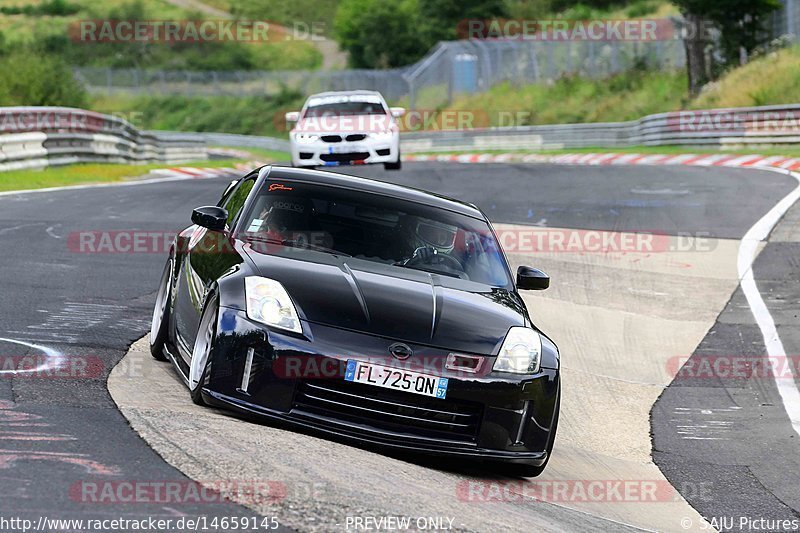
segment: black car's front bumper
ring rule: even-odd
[[[305,337],[278,333],[249,320],[241,310],[221,308],[219,317],[216,347],[212,357],[211,375],[204,389],[204,397],[210,403],[311,428],[331,434],[400,450],[461,456],[538,466],[546,461],[550,431],[557,404],[559,373],[558,369],[544,368],[534,376],[521,376],[491,372],[473,375],[448,370],[443,366],[449,351],[412,345],[415,356],[399,365],[421,372],[449,377],[446,399],[441,399],[344,381],[346,361],[353,358],[391,366],[393,360],[388,355],[389,340],[316,324],[304,324]],[[485,361],[489,370],[494,359]]]

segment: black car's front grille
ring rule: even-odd
[[[364,160],[368,158],[370,154],[367,152],[357,152],[353,153],[329,154],[321,154],[320,157],[323,161],[328,162],[346,162],[359,161]]]
[[[365,139],[367,135],[363,134],[350,134],[346,136],[346,140],[349,141],[360,141]]]
[[[342,141],[342,139],[341,135],[324,135],[320,137],[324,142],[331,143],[338,143]]]
[[[343,381],[302,382],[297,392],[294,405],[298,410],[373,427],[377,429],[415,435],[422,437],[466,441],[474,441],[478,432],[482,414],[482,405],[476,403],[445,400]]]

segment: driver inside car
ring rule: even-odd
[[[434,263],[438,255],[447,255],[451,257],[455,246],[458,227],[431,220],[414,217],[410,222],[403,225],[405,230],[408,249],[414,252],[401,263],[406,264],[411,262],[427,264]]]

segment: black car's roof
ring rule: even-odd
[[[278,166],[266,166],[259,171],[259,175],[269,169],[269,179],[288,179],[348,188],[364,192],[368,192],[423,204],[452,211],[484,220],[485,216],[476,206],[444,196],[419,189],[407,187],[372,179],[331,172]]]

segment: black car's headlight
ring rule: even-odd
[[[541,358],[542,345],[539,333],[535,330],[525,327],[511,327],[507,334],[492,370],[498,371],[525,374],[532,374],[539,371]]]
[[[302,329],[296,309],[286,290],[278,281],[262,277],[253,276],[245,278],[247,316],[251,319],[273,327],[298,333],[302,333]]]

